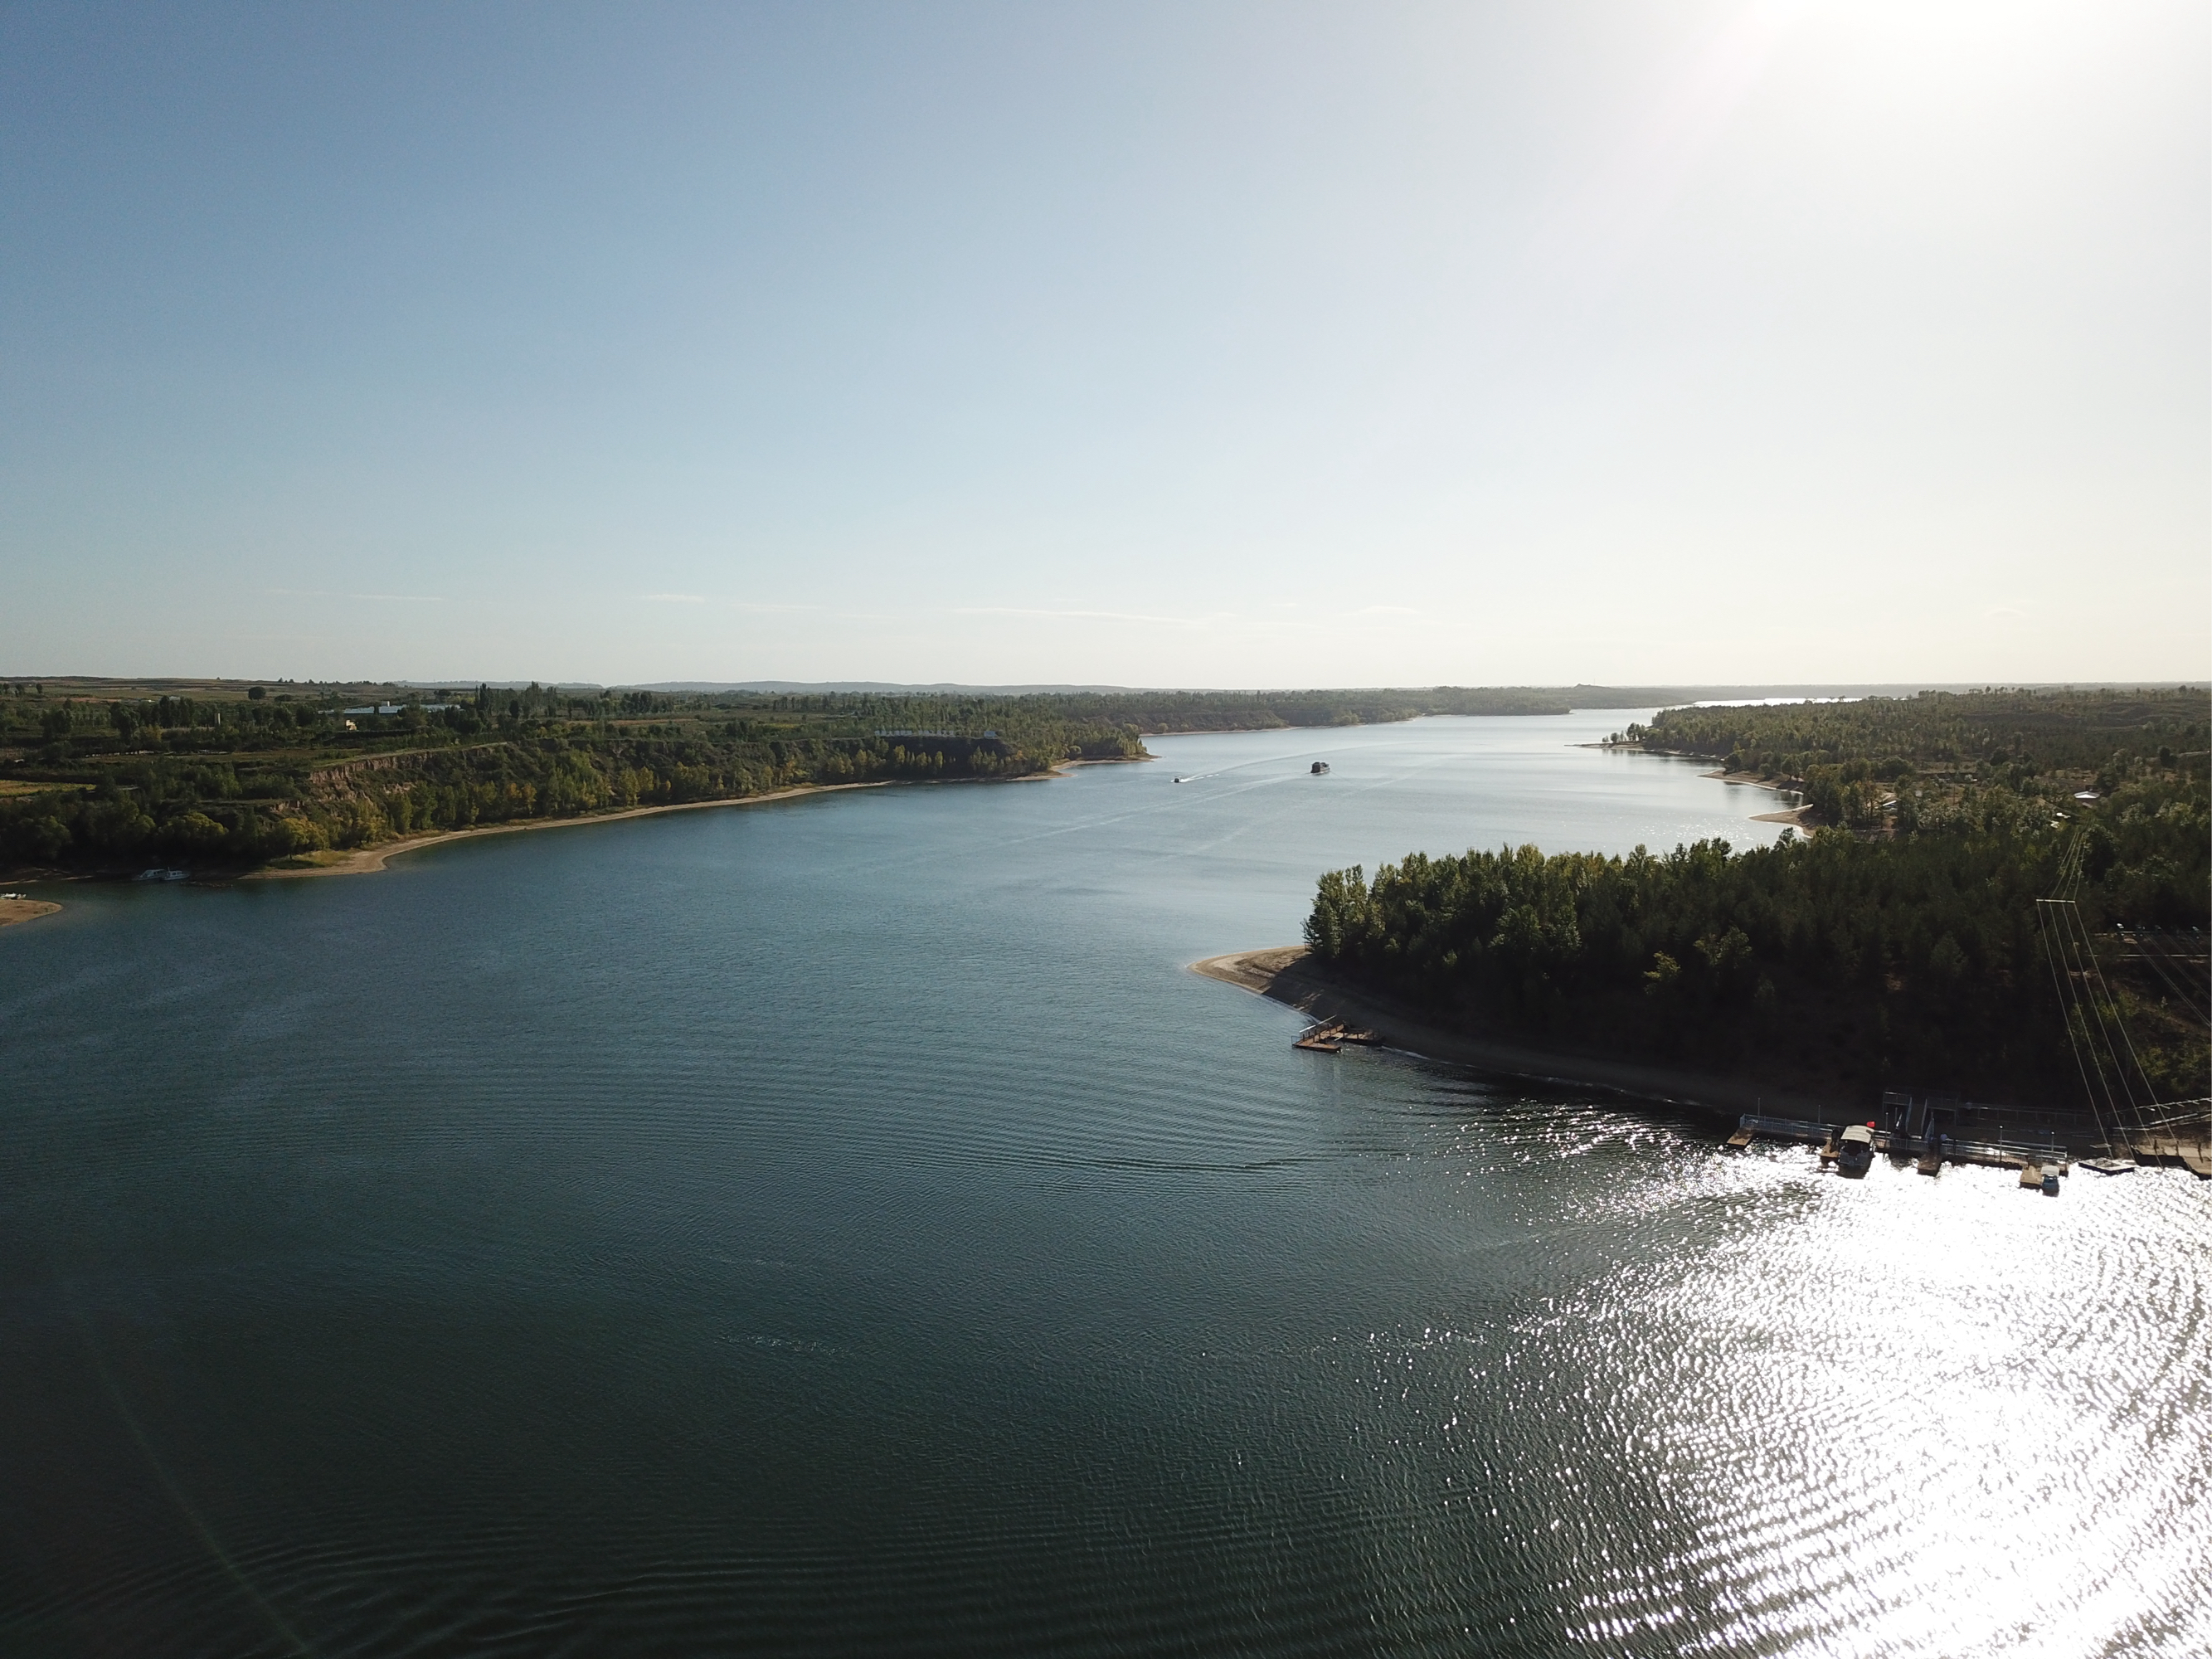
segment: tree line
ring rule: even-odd
[[[1987,1098],[2074,1106],[2065,1009],[2045,957],[2034,902],[2050,894],[2069,854],[2081,860],[2082,916],[2109,948],[2115,925],[2212,930],[2212,817],[2207,805],[2204,694],[2180,691],[2126,704],[2095,696],[2002,693],[1830,709],[1667,711],[1647,729],[1674,745],[1722,744],[1750,770],[1757,755],[1777,755],[1802,778],[1814,764],[1874,772],[1890,759],[1890,799],[1924,793],[1931,809],[1740,851],[1718,840],[1622,857],[1522,848],[1436,857],[1415,854],[1368,877],[1358,867],[1323,875],[1305,929],[1314,955],[1336,974],[1414,1002],[1439,1020],[1474,1030],[1548,1039],[1862,1091],[1897,1085],[1952,1089]],[[2209,1054],[2203,1012],[2134,974],[2112,948],[2112,991],[2156,1086],[2174,1097],[2204,1094]]]
[[[160,859],[199,866],[250,866],[321,851],[364,847],[395,836],[483,824],[750,796],[802,785],[1017,777],[1042,770],[1065,757],[1064,750],[1039,753],[994,740],[757,738],[718,733],[659,738],[592,727],[521,739],[463,742],[345,758],[281,757],[246,751],[217,757],[126,756],[110,764],[85,766],[87,781],[0,799],[0,855],[16,865],[112,869]]]
[[[1603,689],[1433,688],[1423,690],[1160,691],[985,694],[680,692],[532,684],[525,687],[252,686],[234,691],[106,696],[48,684],[11,684],[1,699],[0,857],[13,865],[113,868],[157,857],[196,866],[246,866],[430,830],[742,796],[798,784],[1025,775],[1066,762],[1142,758],[1143,733],[1390,722],[1431,714],[1558,714]],[[951,732],[951,738],[899,738],[915,731]]]

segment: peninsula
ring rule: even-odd
[[[1821,828],[1741,852],[1720,841],[1621,857],[1525,847],[1451,855],[1416,851],[1368,876],[1358,866],[1322,874],[1304,931],[1310,957],[1270,965],[1298,994],[1364,997],[1474,1045],[1590,1057],[1704,1079],[1651,1091],[1721,1099],[1715,1078],[1735,1090],[1869,1103],[1891,1088],[1915,1088],[2036,1106],[2133,1111],[2146,1103],[2200,1101],[2209,1092],[2205,938],[2212,929],[2212,813],[2208,813],[2206,692],[2179,687],[2164,691],[1977,692],[1820,705],[1668,710],[1615,742],[1722,760],[1725,769],[1802,791]]]
[[[1449,1029],[1382,991],[1348,984],[1321,968],[1304,945],[1226,954],[1194,963],[1192,971],[1285,1004],[1316,1020],[1345,1019],[1372,1030],[1389,1046],[1494,1073],[1540,1082],[1594,1087],[1639,1098],[1722,1112],[1816,1116],[1832,1109],[1832,1103],[1815,1094],[1779,1087],[1763,1087],[1754,1079],[1604,1053],[1597,1049],[1518,1041]]]

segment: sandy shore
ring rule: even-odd
[[[0,899],[0,927],[27,922],[59,911],[63,907],[57,902],[19,898]]]
[[[807,785],[763,794],[715,800],[650,806],[580,817],[525,820],[403,838],[355,851],[326,863],[305,867],[266,868],[251,872],[241,879],[282,879],[380,872],[385,869],[389,860],[422,848],[471,838],[600,823],[688,811],[754,805],[807,795],[885,787],[888,781],[837,785]]]
[[[1750,822],[1783,823],[1808,831],[1814,826],[1808,821],[1809,805],[1801,805],[1796,807],[1776,811],[1750,815]],[[1770,781],[1756,774],[1714,770],[1698,775],[1732,785],[1759,787],[1780,793],[1784,787]]]
[[[1689,1106],[1730,1115],[1757,1112],[1776,1116],[1839,1121],[1849,1114],[1844,1105],[1748,1081],[1565,1049],[1551,1049],[1450,1032],[1424,1023],[1387,998],[1351,991],[1324,978],[1307,964],[1307,948],[1301,945],[1233,953],[1192,963],[1194,972],[1286,1004],[1316,1018],[1340,1018],[1375,1030],[1391,1047],[1509,1076],[1583,1087]]]

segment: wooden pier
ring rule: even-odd
[[[2021,1187],[2040,1188],[2046,1169],[2063,1176],[2069,1173],[2074,1161],[2067,1148],[2045,1140],[2035,1142],[1969,1139],[1942,1136],[1930,1141],[1923,1137],[1877,1127],[1873,1139],[1876,1152],[1896,1160],[1911,1160],[1920,1174],[1936,1175],[1949,1163],[2019,1170]],[[1741,1150],[1760,1137],[1816,1146],[1824,1168],[1838,1160],[1840,1126],[1813,1121],[1745,1115],[1724,1143],[1730,1150]]]
[[[1294,1048],[1309,1051],[1337,1054],[1346,1044],[1359,1046],[1382,1046],[1382,1039],[1371,1030],[1350,1028],[1342,1019],[1322,1022],[1308,1028],[1293,1043]]]

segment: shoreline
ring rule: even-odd
[[[1614,1058],[1587,1050],[1545,1048],[1456,1032],[1432,1025],[1389,997],[1348,989],[1305,965],[1309,947],[1298,945],[1231,953],[1191,963],[1189,971],[1284,1004],[1317,1021],[1334,1018],[1370,1029],[1389,1046],[1418,1056],[1459,1064],[1482,1073],[1557,1085],[1600,1090],[1633,1100],[1690,1109],[1729,1122],[1746,1115],[1830,1125],[1864,1120],[1868,1107],[1845,1108],[1796,1090],[1770,1087],[1752,1079],[1703,1073],[1658,1063]],[[2123,1149],[2139,1165],[2181,1167],[2200,1180],[2212,1180],[2212,1124],[2201,1118],[2140,1127],[2127,1135]],[[2102,1132],[2076,1117],[2081,1145],[2095,1146]]]
[[[1049,780],[1079,766],[1127,764],[1154,761],[1158,757],[1148,755],[1064,760],[1047,769],[1009,778],[883,779],[849,783],[799,785],[761,794],[645,806],[565,817],[539,817],[411,836],[353,850],[325,864],[287,867],[264,866],[233,874],[211,871],[205,878],[213,881],[285,880],[385,872],[389,860],[431,847],[471,838],[596,824],[683,811],[754,805],[819,794],[909,785],[1015,783]],[[22,901],[29,908],[18,914],[7,914],[7,902],[0,902],[0,926],[35,919],[61,907],[41,901]],[[44,878],[100,879],[98,876],[36,872]]]
[[[1729,772],[1723,769],[1700,774],[1701,778],[1721,781],[1727,785],[1762,788],[1776,793],[1799,793],[1788,786],[1773,782],[1756,774]],[[1780,823],[1808,831],[1817,827],[1808,818],[1810,805],[1802,802],[1797,806],[1771,812],[1750,815],[1748,822]]]
[[[331,864],[291,868],[265,867],[245,872],[237,880],[292,879],[383,872],[390,859],[430,847],[471,838],[609,823],[682,811],[751,805],[822,793],[888,787],[895,779],[846,784],[799,786],[762,794],[707,801],[668,804],[568,817],[529,819],[406,837],[354,851]]]
[[[1637,1099],[1686,1107],[1727,1117],[1752,1114],[1840,1122],[1852,1118],[1854,1112],[1795,1091],[1639,1060],[1616,1059],[1582,1050],[1551,1048],[1455,1032],[1429,1024],[1387,997],[1356,991],[1334,983],[1305,965],[1309,948],[1300,945],[1230,953],[1189,963],[1193,973],[1281,1003],[1317,1019],[1340,1018],[1375,1030],[1390,1048],[1495,1074],[1546,1083],[1595,1089]]]
[[[1722,769],[1699,773],[1701,779],[1721,781],[1727,785],[1762,788],[1776,793],[1799,793],[1791,786],[1778,783],[1754,773],[1732,773]],[[1748,815],[1747,822],[1784,824],[1808,833],[1820,826],[1809,818],[1810,805],[1802,802],[1797,806],[1771,812]],[[1648,748],[1638,742],[1595,742],[1572,746],[1595,750],[1638,752],[1665,758],[1698,760],[1710,757]]]
[[[29,922],[58,912],[64,908],[58,902],[25,898],[0,898],[0,928]]]
[[[818,794],[913,784],[1014,783],[1048,780],[1074,766],[1133,763],[1157,758],[1145,756],[1063,761],[1048,770],[1010,778],[884,779],[851,783],[800,785],[762,794],[647,806],[568,817],[529,819],[406,837],[354,851],[330,864],[301,867],[264,866],[239,875],[238,880],[290,879],[384,872],[389,859],[437,845],[471,838],[608,823],[682,811],[753,805]]]

